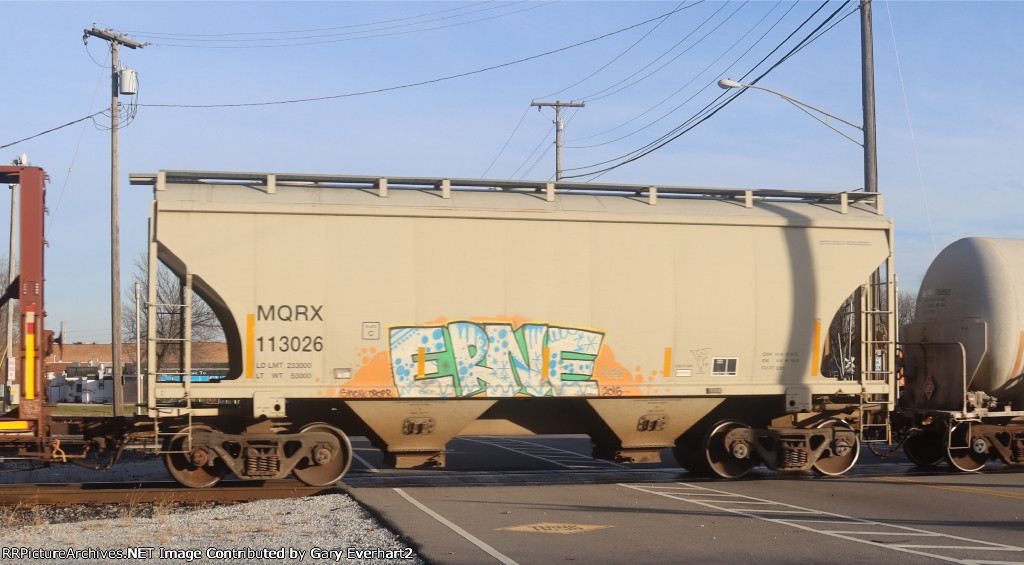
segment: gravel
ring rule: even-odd
[[[388,529],[346,494],[338,493],[294,499],[264,501],[200,508],[142,504],[129,507],[82,507],[31,509],[0,509],[0,563],[16,565],[60,563],[85,564],[166,563],[217,564],[316,563],[425,564],[406,541]],[[169,478],[160,461],[138,454],[133,454],[107,472],[90,471],[69,465],[55,465],[50,468],[0,473],[0,483],[43,483],[165,480]],[[0,467],[7,470],[22,463],[5,461]]]

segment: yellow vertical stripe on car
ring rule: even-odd
[[[246,338],[247,350],[246,348],[245,374],[246,378],[251,379],[254,375],[254,336],[255,316],[252,314],[247,315],[246,332]]]
[[[820,371],[821,341],[821,323],[820,319],[816,319],[814,325],[814,335],[812,359],[812,376],[819,376]]]
[[[35,313],[29,310],[26,314],[25,358],[24,377],[24,390],[21,392],[24,398],[30,400],[35,399],[36,378],[35,369],[36,360],[35,351]]]
[[[1016,360],[1013,372],[1012,377],[1015,377],[1021,374],[1022,368],[1022,360],[1024,360],[1024,331],[1020,331],[1020,337],[1018,347]]]

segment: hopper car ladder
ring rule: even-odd
[[[896,305],[895,287],[892,254],[885,264],[885,279],[882,278],[882,268],[873,275],[870,282],[859,289],[857,304],[860,319],[859,330],[860,351],[858,357],[860,385],[860,411],[861,417],[860,440],[873,443],[880,442],[891,443],[892,429],[887,414],[895,408],[896,392],[894,361],[895,357]],[[872,421],[873,414],[883,414],[881,421]],[[871,433],[877,430],[882,434]]]
[[[160,416],[187,416],[187,429],[192,430],[191,381],[192,367],[192,275],[188,274],[183,277],[181,289],[182,303],[158,303],[156,264],[151,264],[149,296],[146,303],[148,315],[147,349],[148,357],[146,380],[149,384],[147,399],[149,413],[153,420],[155,435],[153,448],[162,450],[163,444],[162,439],[173,437],[177,433],[173,430],[160,432]],[[184,399],[184,407],[158,406],[158,387],[165,390],[173,386],[175,381],[161,383],[158,378],[162,375],[180,379],[181,396],[175,395],[174,399]],[[178,345],[178,371],[166,371],[159,368],[156,351],[160,344]],[[159,331],[161,318],[172,318],[176,316],[181,319],[176,328],[172,320],[167,325],[169,335],[161,336]],[[191,447],[191,434],[189,434],[186,450]]]

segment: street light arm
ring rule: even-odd
[[[828,117],[833,117],[858,129],[862,129],[860,127],[845,121],[840,118],[826,114],[825,120],[810,111],[801,104],[787,97],[783,96],[786,101],[792,104],[797,108],[834,131],[862,147],[864,144],[841,130],[837,128],[828,122]]]
[[[754,88],[772,93],[784,99],[840,134],[863,146],[863,144],[828,123],[827,118],[831,118],[839,121],[859,130],[864,131],[863,127],[859,125],[827,112],[821,109],[782,93],[768,88],[756,85],[740,83],[729,79],[723,79],[718,82],[719,86],[724,89],[739,88]],[[825,120],[813,114],[809,110],[820,113],[826,117]]]

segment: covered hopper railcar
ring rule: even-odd
[[[231,373],[218,383],[153,383],[148,405],[182,453],[168,456],[170,471],[185,484],[207,484],[228,470],[247,479],[293,472],[303,481],[328,484],[342,477],[349,463],[348,435],[366,435],[398,466],[443,465],[446,442],[458,434],[588,433],[596,456],[627,462],[653,461],[668,446],[688,469],[729,477],[742,475],[759,461],[775,469],[843,473],[857,460],[859,434],[883,424],[894,397],[889,317],[878,305],[861,308],[861,325],[881,328],[882,338],[861,337],[867,362],[853,382],[839,381],[828,370],[826,333],[841,304],[892,258],[892,229],[876,195],[473,180],[165,171],[132,177],[132,183],[154,186],[150,258],[164,262],[209,304],[222,320],[231,356]],[[886,280],[873,290],[892,294]]]

